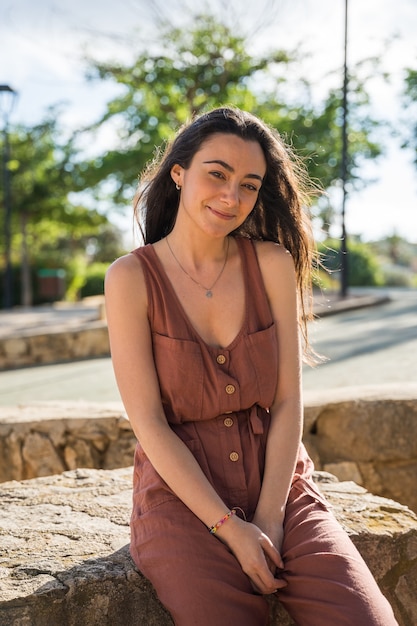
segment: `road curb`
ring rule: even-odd
[[[331,297],[321,296],[320,300],[313,305],[314,317],[319,318],[341,313],[380,305],[388,303],[392,301],[391,297],[387,295],[381,296],[359,296],[343,299],[336,299]]]

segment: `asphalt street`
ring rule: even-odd
[[[304,389],[317,391],[341,387],[408,382],[417,383],[417,291],[392,290],[390,302],[357,310],[346,311],[323,317],[311,324],[310,333],[314,348],[328,360],[313,368],[305,365],[303,373]],[[0,372],[0,404],[4,406],[25,403],[48,401],[76,401],[107,402],[120,400],[109,357]]]
[[[397,383],[402,382],[417,383],[417,290],[392,290],[389,294],[392,300],[388,303],[353,311],[348,311],[320,319],[313,323],[310,329],[311,340],[316,350],[329,360],[315,368],[305,367],[303,377],[305,390],[317,390],[339,387]]]

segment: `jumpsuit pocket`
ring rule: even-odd
[[[254,375],[257,382],[258,391],[262,406],[269,407],[273,402],[276,390],[276,386],[278,373],[278,358],[276,340],[276,327],[274,323],[266,329],[247,335],[246,341],[250,357],[253,367]]]
[[[180,422],[184,419],[190,419],[197,420],[201,418],[203,405],[204,377],[203,360],[200,347],[196,342],[168,337],[157,333],[153,333],[153,346],[154,356],[160,387],[163,404],[169,406],[172,413],[170,421]]]

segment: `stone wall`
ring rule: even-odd
[[[78,468],[112,469],[132,465],[134,450],[136,442],[121,403],[105,403],[101,404],[56,402],[10,407],[0,407],[0,481],[21,480],[51,475]]]
[[[68,328],[59,327],[53,328],[49,327],[38,332],[30,331],[23,331],[16,335],[0,337],[0,371],[27,366],[77,360],[87,358],[109,356],[109,341],[106,321],[101,320],[84,322]]]
[[[417,384],[391,387],[365,387],[336,390],[318,394],[310,393],[305,396],[305,424],[304,441],[318,469],[328,471],[342,480],[352,480],[373,493],[393,499],[417,511]],[[0,482],[26,479],[55,474],[80,467],[112,469],[131,465],[135,441],[121,403],[102,404],[76,403],[48,403],[16,407],[0,407]]]
[[[171,626],[172,621],[158,601],[151,586],[135,568],[128,554],[132,472],[131,467],[109,471],[83,469],[66,472],[56,476],[0,484],[0,623],[4,626]],[[320,488],[331,504],[336,516],[351,536],[393,607],[400,626],[414,626],[417,622],[417,518],[409,509],[392,501],[374,496],[352,482],[338,482],[327,473],[315,476]],[[292,621],[276,598],[270,598],[271,626],[294,626]]]
[[[310,393],[306,395],[304,440],[314,461],[317,469],[325,470],[337,476],[341,480],[352,480],[373,493],[399,501],[417,512],[417,384],[404,384],[336,389],[322,393]]]

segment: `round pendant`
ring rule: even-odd
[[[212,294],[213,295],[211,290],[207,290],[205,295],[206,295],[207,298],[212,298]]]

